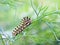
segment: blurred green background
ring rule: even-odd
[[[60,39],[59,41],[60,37],[60,0],[0,0],[0,45],[60,45]],[[32,22],[32,24],[26,28],[23,32],[19,34],[14,38],[12,38],[13,36],[12,37],[12,32],[15,27],[20,24],[22,20],[20,20],[24,17],[27,16],[31,18]],[[5,35],[5,36],[3,35],[4,33]],[[9,36],[6,36],[7,34]]]

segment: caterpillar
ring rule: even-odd
[[[15,36],[21,33],[25,28],[31,24],[31,19],[27,16],[28,17],[24,17],[22,20],[22,23],[15,28],[12,33],[13,36]]]

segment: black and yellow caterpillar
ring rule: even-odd
[[[15,36],[21,32],[28,26],[31,24],[31,19],[29,17],[25,17],[22,19],[22,23],[18,26],[14,29],[16,30],[13,30],[12,35]]]

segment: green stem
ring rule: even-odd
[[[1,33],[0,35],[2,42],[2,44],[5,45],[5,43],[3,39]]]
[[[54,35],[55,39],[58,41],[60,41],[57,36],[55,32],[54,30],[53,32],[54,28],[51,24],[50,25],[47,21],[46,23],[49,27]]]

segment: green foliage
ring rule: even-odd
[[[0,36],[1,41],[0,39],[1,42],[0,43],[1,45],[5,45],[7,41],[9,43],[6,45],[60,45],[60,39],[59,41],[60,37],[60,32],[59,34],[60,30],[60,22],[58,22],[60,18],[59,15],[60,17],[60,13],[59,8],[57,11],[56,8],[51,7],[53,8],[51,9],[50,10],[48,5],[47,7],[45,4],[45,6],[40,4],[39,1],[41,2],[41,0],[3,0],[5,1],[0,0],[0,2],[1,6],[0,7],[5,7],[0,9],[3,9],[1,10],[0,11],[0,15],[1,13],[0,18],[0,24],[2,24],[2,28],[3,26],[4,31],[8,31],[8,30],[10,31],[15,28],[13,27],[17,27],[15,26],[19,25],[20,22],[21,24],[21,19],[25,16],[30,16],[32,21],[31,25],[29,26],[22,32],[15,37],[10,38],[12,37],[9,36],[5,38],[7,39],[3,39],[2,36],[1,34]],[[7,6],[8,3],[9,6]],[[23,4],[20,4],[21,3]]]

